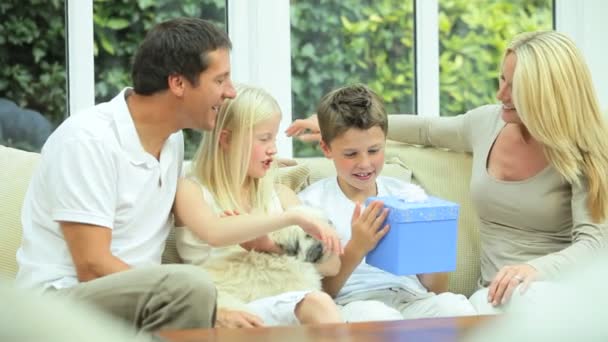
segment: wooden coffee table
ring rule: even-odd
[[[367,341],[430,341],[434,342],[445,341],[459,341],[466,332],[494,316],[471,316],[469,317],[443,318],[435,318],[397,321],[318,325],[265,328],[230,329],[224,328],[165,331],[159,334],[170,342],[192,342],[213,341],[224,342],[228,341],[263,342],[346,341],[352,342]]]

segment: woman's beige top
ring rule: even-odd
[[[608,227],[607,223],[593,224],[586,208],[586,181],[582,181],[580,186],[571,185],[550,165],[532,177],[521,181],[504,181],[493,178],[487,171],[486,166],[489,152],[498,134],[506,124],[500,117],[500,105],[489,105],[476,108],[460,116],[432,118],[410,115],[392,115],[389,121],[389,139],[415,144],[448,148],[455,151],[472,152],[473,156],[472,175],[470,187],[472,200],[480,219],[481,265],[481,276],[480,285],[487,286],[502,266],[527,263],[538,270],[542,279],[550,279],[577,261],[592,257],[608,240]]]

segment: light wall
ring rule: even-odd
[[[584,55],[589,65],[601,107],[605,112],[608,111],[608,64],[604,62],[608,57],[608,21],[607,17],[608,13],[608,1],[602,0],[556,0],[556,12],[557,30],[567,34],[573,39]]]

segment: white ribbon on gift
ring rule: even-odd
[[[411,183],[407,183],[406,185],[393,194],[393,196],[405,202],[423,202],[427,200],[428,196],[424,190],[424,189],[417,185]]]

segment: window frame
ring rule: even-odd
[[[233,43],[233,49],[231,59],[234,82],[242,82],[264,87],[276,98],[283,111],[283,115],[277,140],[278,152],[281,157],[293,157],[291,139],[284,136],[283,131],[292,122],[291,85],[290,2],[285,0],[226,0],[228,31]],[[600,14],[608,12],[608,2],[601,0],[574,1],[570,0],[554,0],[554,25],[556,29],[571,36],[587,58],[594,80],[602,108],[608,108],[608,79],[601,79],[598,75],[608,75],[608,66],[601,62],[602,57],[608,55],[608,46],[602,44],[603,34],[608,31],[608,24]],[[68,103],[69,113],[94,105],[93,5],[93,0],[73,1],[67,0],[66,17],[67,33]],[[416,77],[415,91],[416,97],[416,115],[439,117],[439,63],[438,0],[415,0],[415,5],[416,75],[425,74],[422,78]]]

